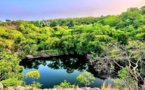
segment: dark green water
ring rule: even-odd
[[[65,79],[73,84],[78,84],[80,86],[84,86],[80,84],[79,83],[76,79],[77,76],[83,72],[88,71],[88,66],[86,62],[87,61],[85,57],[81,56],[62,56],[60,57],[54,57],[45,59],[33,60],[23,60],[20,64],[24,66],[24,69],[22,73],[26,73],[33,70],[38,70],[40,73],[40,77],[37,81],[43,84],[41,88],[51,88],[55,85],[57,85],[64,81]],[[101,79],[96,77],[95,83],[90,86],[93,87],[101,87],[102,83],[105,81],[111,83],[111,79]],[[24,80],[27,84],[31,84],[32,82],[31,78],[24,78]],[[92,74],[94,75],[93,72]]]

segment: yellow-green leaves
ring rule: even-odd
[[[40,76],[40,74],[38,70],[33,71],[27,72],[25,76],[33,79],[38,79]]]
[[[54,88],[75,88],[76,86],[65,80],[64,81],[59,84],[61,85],[54,85],[53,89]]]
[[[30,86],[35,87],[41,87],[42,85],[43,84],[39,84],[41,83],[34,81],[40,77],[40,74],[38,70],[35,70],[33,71],[28,72],[24,75],[27,77],[32,78],[32,84],[30,84]]]
[[[16,55],[14,55],[9,51],[2,51],[4,52],[0,52],[0,81],[3,81],[4,82],[4,86],[15,85],[17,85],[18,82],[20,86],[21,82],[20,84],[19,81],[22,82],[22,77],[24,76],[20,73],[23,68],[22,66],[19,66],[19,63],[20,61]]]
[[[95,77],[90,74],[92,73],[86,72],[83,73],[79,75],[78,75],[76,79],[81,83],[87,85],[85,86],[92,84],[90,83],[94,83]]]

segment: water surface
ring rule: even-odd
[[[55,85],[57,85],[64,81],[65,80],[69,81],[70,83],[75,84],[80,86],[84,86],[84,85],[79,83],[76,79],[77,76],[82,73],[86,71],[88,71],[88,66],[86,61],[87,61],[85,57],[83,56],[76,56],[72,55],[74,56],[69,56],[53,57],[45,59],[33,60],[23,60],[20,64],[24,66],[24,69],[22,73],[26,73],[33,70],[38,70],[40,73],[40,77],[37,81],[44,85],[40,88],[51,88]],[[96,78],[94,84],[91,84],[91,87],[101,87],[102,83],[107,80],[108,81],[110,82],[109,79],[103,80],[105,79]],[[30,78],[24,78],[24,80],[27,84],[31,84],[32,83],[32,79]]]

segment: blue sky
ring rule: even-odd
[[[54,18],[58,18],[77,17],[81,17],[94,16],[98,16],[111,14],[118,14],[124,11],[126,11],[127,8],[134,7],[140,7],[145,5],[145,0],[0,0],[0,20],[10,19],[13,20],[23,19],[24,20],[38,20]]]

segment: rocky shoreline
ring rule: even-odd
[[[22,86],[19,86],[15,88],[11,87],[10,87],[6,90],[101,90],[98,88],[92,88],[88,87],[74,88],[62,88],[48,89],[37,89],[39,88],[28,89]],[[6,89],[2,89],[2,87],[0,90],[4,90]]]
[[[29,89],[25,87],[21,86],[17,86],[16,88],[12,87],[8,87],[8,89],[6,90],[102,90],[98,88],[85,87],[75,88],[62,88],[48,89],[41,89],[37,88]],[[5,90],[5,88],[4,88],[2,83],[0,81],[0,90]]]
[[[46,58],[57,57],[70,55],[71,56],[75,56],[73,55],[80,56],[85,56],[87,55],[83,55],[71,54],[42,54],[38,55],[27,55],[23,58],[21,59],[23,60],[28,59],[26,60],[30,60],[42,58]]]

